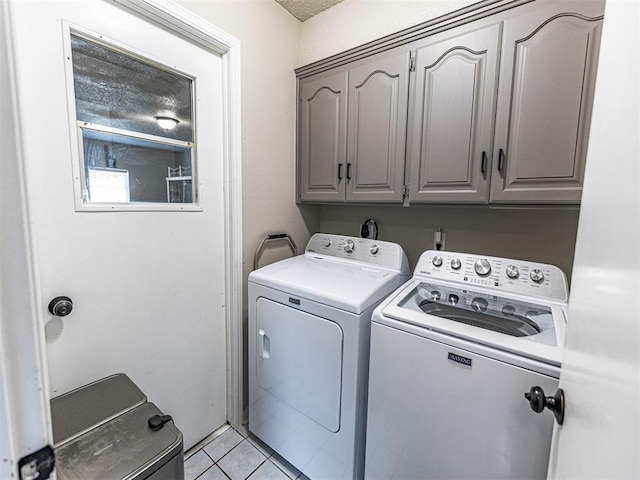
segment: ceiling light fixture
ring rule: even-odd
[[[161,128],[167,130],[171,130],[175,128],[175,126],[180,122],[176,119],[171,117],[163,116],[155,116],[154,118],[157,122],[160,127]]]

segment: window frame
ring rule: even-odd
[[[67,106],[69,118],[75,211],[79,212],[140,211],[190,211],[195,212],[204,211],[201,202],[200,161],[197,149],[197,94],[196,78],[192,75],[167,65],[159,59],[97,33],[65,21],[63,27],[65,55],[65,73],[67,81]],[[71,35],[74,35],[116,51],[163,70],[191,80],[191,104],[193,131],[193,142],[189,142],[138,132],[109,127],[78,120],[76,112],[75,89],[71,40]],[[192,191],[193,203],[147,202],[90,202],[87,195],[83,138],[82,129],[88,129],[107,134],[113,134],[160,144],[178,146],[191,149]]]

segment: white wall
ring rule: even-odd
[[[578,219],[578,210],[536,210],[492,209],[480,206],[413,206],[406,208],[399,206],[324,206],[321,212],[321,231],[328,233],[338,233],[358,236],[361,224],[368,218],[374,218],[379,226],[379,239],[401,243],[413,269],[421,253],[433,247],[434,232],[441,227],[446,235],[445,250],[475,253],[541,262],[558,266],[567,276],[570,281]]]
[[[300,49],[300,66],[305,65],[387,35],[446,14],[472,4],[478,0],[346,0],[302,23]]]
[[[176,0],[179,4],[232,35],[241,40],[241,74],[243,185],[243,256],[245,293],[248,273],[253,269],[254,253],[261,239],[268,233],[285,232],[290,234],[300,249],[304,248],[311,234],[319,230],[319,206],[296,206],[295,201],[295,95],[296,81],[294,71],[297,65],[301,23],[273,0],[219,0],[213,1],[191,0]],[[266,251],[264,261],[272,261],[279,255],[290,255],[284,246],[273,255]],[[245,399],[247,398],[246,365],[245,361]],[[246,333],[246,298],[245,294],[244,319]]]
[[[390,207],[323,206],[321,216],[320,230],[325,232],[358,235],[360,223],[373,216],[380,222],[380,239],[401,243],[407,252],[412,268],[422,251],[432,247],[433,232],[440,227],[448,233],[446,249],[523,259],[558,265],[570,277],[572,268],[578,217],[578,210],[499,210],[486,207],[434,207],[412,206],[408,208]],[[303,23],[300,50],[301,66],[394,32],[432,19],[476,2],[467,0],[444,1],[434,0],[346,0]]]

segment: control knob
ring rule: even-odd
[[[486,299],[479,297],[475,297],[471,302],[471,306],[473,310],[482,313],[486,312],[488,308],[488,302]]]
[[[432,301],[439,301],[441,297],[441,293],[438,290],[434,290],[430,292]]]
[[[451,305],[457,305],[459,302],[459,296],[455,294],[449,294],[448,300]]]
[[[375,244],[370,247],[370,252],[372,255],[376,255],[379,251],[379,247]]]
[[[432,264],[436,267],[438,267],[442,266],[443,262],[443,260],[441,256],[437,255],[435,256],[434,256],[432,260]]]
[[[353,240],[347,240],[344,245],[344,251],[347,253],[351,253],[353,252],[355,248],[355,242],[354,244]]]
[[[541,283],[544,281],[545,277],[543,271],[539,269],[535,269],[531,270],[530,275],[531,280],[537,283]]]
[[[491,272],[491,265],[488,260],[484,259],[480,259],[475,262],[474,267],[475,271],[478,275],[483,277],[488,276]]]
[[[322,245],[326,248],[327,248],[332,245],[331,239],[327,238],[325,238],[322,243]]]
[[[516,266],[512,265],[509,265],[506,270],[506,274],[508,278],[513,279],[517,279],[519,276],[519,270]]]
[[[459,258],[453,258],[451,261],[450,265],[453,270],[459,270],[461,267],[461,262]]]

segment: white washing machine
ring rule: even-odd
[[[370,323],[372,311],[384,298],[409,278],[410,272],[405,254],[399,245],[382,241],[317,233],[310,240],[304,254],[260,268],[249,275],[248,298],[249,320],[249,430],[262,440],[311,479],[350,479],[363,477]]]
[[[460,253],[427,251],[420,257],[412,279],[394,293],[374,311],[372,322],[365,479],[545,479],[554,418],[551,412],[534,413],[523,395],[535,385],[542,387],[547,395],[553,395],[558,385],[566,321],[568,290],[566,278],[561,270],[551,265]]]

